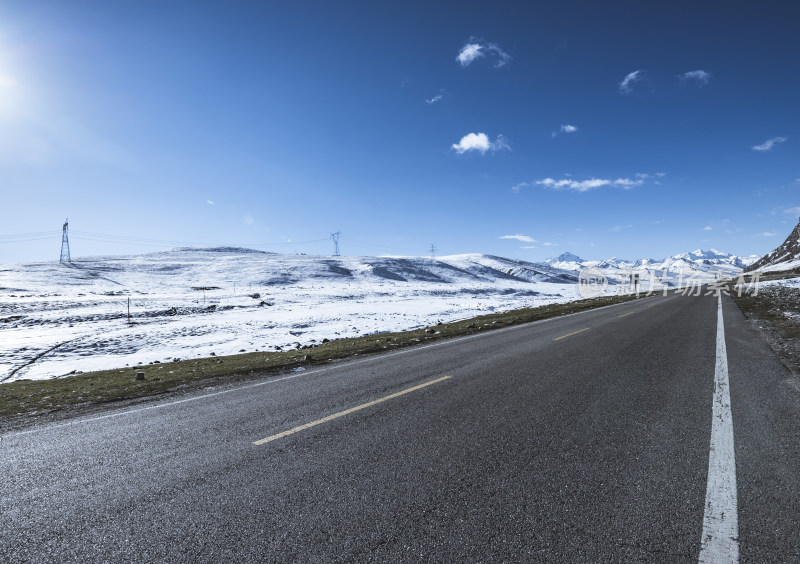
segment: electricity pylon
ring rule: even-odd
[[[63,225],[62,236],[62,241],[60,257],[60,263],[71,262],[69,243],[68,236],[68,218]]]

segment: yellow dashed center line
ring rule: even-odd
[[[355,412],[381,403],[443,381],[451,378],[451,376],[446,376],[394,393],[372,401],[322,418],[267,437],[263,439],[253,442],[254,445],[261,445],[296,433],[344,416]]]
[[[634,310],[634,312],[630,312],[625,314],[620,315],[617,317],[624,317],[630,315],[637,312],[635,312]]]
[[[552,339],[555,341],[580,333],[589,329],[590,328],[585,328],[580,330]]]

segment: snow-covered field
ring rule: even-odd
[[[758,269],[761,273],[778,272],[785,271],[800,268],[800,259],[792,258],[791,260],[787,260],[764,266]]]
[[[184,249],[137,256],[77,259],[69,266],[55,262],[0,266],[0,381],[60,377],[75,371],[88,371],[183,358],[289,348],[335,338],[414,328],[483,313],[577,299],[575,274],[557,271],[547,266],[480,255],[465,255],[439,258],[327,257],[269,254],[241,249]],[[127,313],[129,298],[132,324],[128,324]]]
[[[750,284],[748,290],[760,291],[762,288],[775,287],[800,288],[800,277],[796,277],[794,278],[790,278],[778,280],[774,280],[760,281],[756,284]],[[747,287],[749,285],[744,285],[743,287]]]
[[[536,263],[477,254],[431,258],[413,257],[334,257],[272,254],[244,249],[194,247],[144,255],[75,259],[70,265],[53,262],[0,266],[0,381],[61,377],[71,373],[206,356],[291,348],[335,338],[409,329],[493,312],[579,299],[577,280],[581,264],[574,262]],[[651,261],[610,261],[583,263],[600,269],[610,279],[605,294],[628,293],[631,267],[640,273],[642,290],[676,286],[688,273],[713,279],[710,257],[685,255],[672,270],[654,271]],[[740,270],[729,263],[726,274]],[[127,318],[129,300],[132,324]]]

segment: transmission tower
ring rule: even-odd
[[[333,256],[340,256],[339,245],[339,238],[342,232],[338,231],[336,233],[332,233],[331,236],[332,241],[333,239],[334,247],[334,251]]]
[[[62,238],[61,252],[60,257],[60,263],[71,262],[69,243],[68,236],[68,218],[63,225]]]
[[[435,243],[432,243],[430,247],[430,252],[431,260],[434,261],[435,259],[437,249]]]

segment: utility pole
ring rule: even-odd
[[[434,261],[435,259],[437,249],[435,243],[432,243],[430,247],[430,252],[431,260]]]
[[[62,234],[62,241],[60,257],[60,263],[71,262],[70,251],[68,237],[68,218],[63,225]]]
[[[331,236],[332,241],[333,239],[334,247],[334,251],[333,256],[340,256],[339,243],[339,238],[342,232],[338,231],[336,233],[332,233]]]

